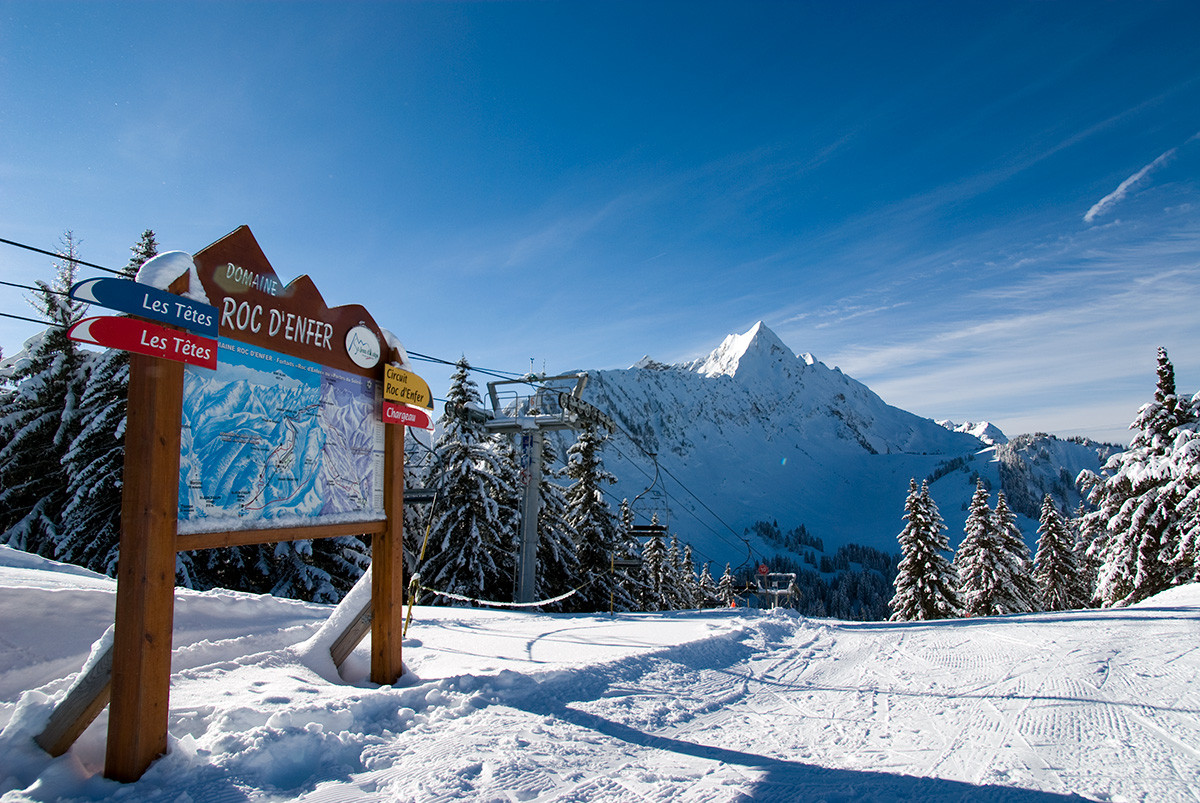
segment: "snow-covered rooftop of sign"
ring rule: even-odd
[[[189,289],[183,296],[207,304],[211,304],[200,283],[192,255],[182,251],[168,251],[151,258],[140,267],[136,277],[136,281],[167,291],[174,281],[185,274],[190,274]]]
[[[402,343],[396,335],[389,330],[381,327],[381,330],[387,347],[396,350],[400,356],[400,368],[409,372],[416,373],[407,354],[407,352]]]

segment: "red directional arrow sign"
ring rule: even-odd
[[[105,316],[85,318],[68,329],[68,337],[77,341],[158,357],[208,368],[215,370],[217,366],[217,340],[178,330],[166,328],[153,323],[134,318]]]
[[[384,400],[383,405],[383,419],[384,423],[399,424],[406,426],[431,430],[432,426],[431,420],[427,412],[419,408]]]

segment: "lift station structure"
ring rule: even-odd
[[[608,415],[580,397],[589,377],[584,373],[488,382],[488,394],[492,409],[485,413],[484,427],[489,431],[509,435],[513,438],[522,489],[521,521],[516,602],[529,603],[534,601],[538,536],[537,525],[540,506],[540,485],[544,469],[543,452],[545,432],[580,429],[593,425],[614,433],[616,425]],[[533,391],[526,395],[523,390]]]

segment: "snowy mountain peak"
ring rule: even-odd
[[[797,363],[798,359],[774,332],[760,320],[746,333],[728,335],[720,346],[705,358],[695,361],[686,367],[690,370],[704,376],[713,377],[723,375],[734,377],[760,376],[779,373],[779,366]]]
[[[647,354],[631,366],[632,369],[663,370],[669,370],[672,366],[662,363],[653,359]]]
[[[966,422],[959,424],[949,420],[940,420],[935,422],[952,431],[970,434],[978,438],[983,442],[989,445],[999,445],[1008,443],[1009,439],[999,428],[987,421],[977,422]]]

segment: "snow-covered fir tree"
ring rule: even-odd
[[[704,562],[698,580],[697,586],[698,592],[698,606],[705,608],[709,608],[714,607],[720,604],[720,599],[717,584],[711,574],[708,562]]]
[[[1070,531],[1074,540],[1075,557],[1078,570],[1078,586],[1075,594],[1085,607],[1097,604],[1096,589],[1099,565],[1097,557],[1091,553],[1090,546],[1102,535],[1104,528],[1098,519],[1088,519],[1085,504],[1081,501],[1069,523]]]
[[[429,486],[436,493],[437,503],[431,514],[430,541],[424,563],[419,567],[424,585],[436,590],[478,599],[510,599],[512,592],[512,574],[503,570],[515,550],[515,533],[511,523],[504,518],[500,504],[513,496],[513,489],[502,486],[503,467],[481,423],[471,418],[470,409],[479,407],[480,397],[475,383],[470,377],[470,366],[464,357],[456,365],[440,424],[442,431],[434,447],[435,456]],[[445,602],[447,598],[437,597],[430,602]]]
[[[427,547],[428,526],[430,509],[436,500],[426,503],[416,504],[406,498],[404,508],[403,554],[405,575],[410,583],[418,571],[418,565],[422,559],[423,548]],[[429,479],[429,469],[434,452],[419,437],[410,435],[406,438],[405,461],[404,472],[406,489],[425,489]]]
[[[681,595],[684,601],[684,609],[692,609],[701,607],[701,598],[697,573],[695,567],[692,548],[690,544],[684,544],[681,568],[681,583],[682,591]]]
[[[945,526],[925,483],[918,491],[915,480],[911,480],[903,518],[908,522],[898,537],[902,553],[895,584],[895,594],[889,603],[892,611],[891,621],[909,621],[953,618],[961,613],[953,569],[945,556],[949,546],[945,533]]]
[[[101,573],[115,575],[119,539],[124,457],[124,440],[128,387],[129,353],[110,348],[96,357],[80,405],[81,421],[80,432],[73,441],[66,457],[68,484],[62,536],[58,543],[56,557],[60,560],[80,565]],[[158,247],[153,230],[146,229],[131,250],[131,259],[121,271],[125,278],[133,279],[141,265],[157,254]]]
[[[62,531],[62,515],[67,503],[67,454],[81,427],[79,403],[88,379],[88,360],[67,336],[67,328],[84,317],[85,305],[65,296],[77,276],[78,243],[71,232],[66,232],[52,283],[37,281],[38,290],[29,303],[51,326],[28,341],[24,353],[13,358],[13,367],[4,380],[10,385],[0,417],[0,540],[16,548],[54,558]]]
[[[269,591],[272,595],[318,602],[336,602],[340,597],[329,572],[316,566],[313,559],[313,540],[299,540],[274,544],[268,548],[270,557],[269,575],[272,582]]]
[[[1178,522],[1179,542],[1175,556],[1176,578],[1181,581],[1200,582],[1200,422],[1194,418],[1176,427],[1174,440],[1168,462],[1168,471],[1171,478],[1165,496],[1176,501],[1176,511],[1179,518]],[[1200,414],[1200,393],[1190,400],[1191,409]]]
[[[620,542],[616,557],[619,561],[623,561],[626,565],[616,567],[617,582],[624,588],[626,596],[637,605],[646,597],[646,585],[644,568],[641,564],[642,554],[642,547],[633,528],[635,515],[627,499],[622,499],[618,509],[619,534]]]
[[[1020,530],[1016,525],[1015,514],[1009,509],[1004,491],[998,491],[996,505],[992,516],[1003,567],[1008,572],[1004,584],[1009,594],[1001,598],[1002,613],[1020,613],[1036,610],[1037,589],[1032,578],[1032,562],[1029,549]]]
[[[538,516],[537,575],[535,597],[541,599],[556,597],[574,588],[579,576],[579,565],[572,532],[564,487],[553,481],[562,471],[543,471],[540,486],[540,506]],[[553,466],[558,459],[551,439],[544,442],[543,459],[544,466]],[[560,602],[546,607],[545,610],[562,610],[565,606]]]
[[[647,611],[670,610],[664,592],[666,583],[667,561],[666,546],[661,532],[655,530],[647,540],[642,552],[642,564],[644,585],[644,596],[640,601],[640,608]],[[657,513],[652,518],[651,524],[655,525],[659,523]]]
[[[727,607],[732,606],[736,598],[737,589],[736,582],[731,569],[731,565],[727,562],[724,572],[717,585],[717,595],[722,604]]]
[[[1085,517],[1084,529],[1104,529],[1093,542],[1088,552],[1099,562],[1096,597],[1103,606],[1130,605],[1195,575],[1180,559],[1187,525],[1181,518],[1181,507],[1186,514],[1186,483],[1180,484],[1174,453],[1176,438],[1183,433],[1197,421],[1196,405],[1176,393],[1174,370],[1164,349],[1158,349],[1157,383],[1153,401],[1141,407],[1130,428],[1135,430],[1129,449],[1110,458],[1101,477],[1086,471],[1080,475],[1079,484],[1090,491],[1089,500],[1096,509]]]
[[[980,478],[970,502],[962,540],[954,557],[954,565],[959,579],[958,590],[964,616],[983,616],[996,614],[995,600],[1002,594],[1001,578],[996,566],[997,543],[987,488]]]
[[[1032,576],[1037,588],[1037,606],[1040,610],[1051,611],[1069,610],[1081,607],[1087,602],[1079,597],[1080,582],[1079,568],[1076,562],[1074,538],[1070,532],[1067,524],[1051,496],[1047,494],[1044,498],[1039,519],[1038,544],[1034,559]]]
[[[159,247],[154,231],[146,228],[141,235],[137,243],[131,247],[131,258],[122,272],[129,278],[135,278],[139,268],[150,259],[158,255]]]
[[[664,566],[662,593],[666,610],[681,610],[689,607],[685,578],[683,574],[682,555],[677,534],[672,532],[668,540]]]
[[[568,450],[567,476],[573,481],[566,493],[569,522],[574,533],[579,565],[578,592],[570,601],[570,610],[595,611],[608,610],[611,604],[615,610],[634,610],[634,601],[612,571],[613,554],[621,547],[619,524],[604,497],[604,487],[615,482],[615,477],[604,469],[601,453],[603,440],[596,427],[589,424],[580,430],[576,441]]]

